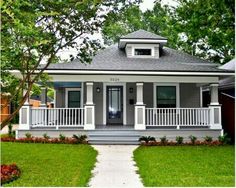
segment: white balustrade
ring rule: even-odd
[[[32,108],[32,119],[31,126],[34,127],[57,127],[55,128],[64,127],[72,127],[83,126],[84,124],[84,108]]]
[[[210,109],[208,108],[146,108],[146,126],[177,126],[177,128],[180,126],[210,126]]]

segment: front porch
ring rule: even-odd
[[[18,137],[24,137],[23,133],[30,132],[41,137],[43,133],[47,132],[53,136],[57,136],[61,133],[71,136],[77,132],[81,134],[88,134],[92,131],[117,131],[121,130],[126,131],[137,131],[141,135],[167,136],[174,138],[182,135],[186,138],[190,135],[197,135],[202,138],[207,135],[212,135],[216,138],[222,133],[221,120],[221,107],[218,102],[218,84],[210,84],[211,90],[211,103],[208,108],[201,108],[201,85],[208,83],[207,79],[200,79],[198,84],[193,78],[176,82],[173,77],[172,82],[120,82],[120,79],[113,82],[70,82],[70,87],[62,82],[55,82],[55,104],[54,108],[46,108],[46,89],[42,88],[42,106],[39,108],[33,108],[27,103],[23,106],[20,112],[20,126],[18,132]],[[163,92],[167,92],[169,98],[160,98]]]

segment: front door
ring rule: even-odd
[[[123,86],[107,86],[107,124],[123,124]]]

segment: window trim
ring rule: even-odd
[[[132,49],[132,55],[133,57],[137,57],[138,59],[138,57],[143,58],[147,58],[154,57],[154,47],[146,46],[133,46]],[[135,55],[135,49],[150,49],[151,51],[151,55]]]
[[[150,48],[134,48],[134,55],[137,56],[152,56],[152,49]],[[135,51],[136,53],[136,50],[150,50],[150,55],[136,55]]]
[[[69,108],[68,105],[68,95],[69,97],[68,92],[71,91],[80,91],[80,108],[84,107],[83,106],[83,89],[82,88],[83,84],[81,84],[81,88],[65,88],[65,107],[68,108]]]
[[[153,86],[153,99],[154,103],[153,104],[153,108],[158,108],[157,106],[156,89],[157,86],[175,86],[176,88],[176,108],[179,108],[180,106],[180,96],[179,83],[154,83]]]

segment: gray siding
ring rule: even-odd
[[[189,138],[190,135],[196,136],[198,140],[204,141],[204,137],[209,136],[213,137],[213,140],[217,140],[219,138],[217,137],[221,135],[221,130],[201,129],[193,129],[195,128],[189,129],[181,129],[177,130],[172,128],[173,129],[149,129],[141,131],[133,130],[127,130],[127,132],[132,132],[137,133],[141,136],[151,136],[155,137],[157,141],[161,141],[160,140],[161,137],[166,136],[169,141],[175,141],[177,135],[178,136],[182,136],[184,139],[184,141],[190,141]],[[101,130],[97,130],[91,131],[80,129],[82,130],[76,129],[68,129],[56,130],[44,128],[45,129],[18,130],[17,132],[18,138],[24,138],[26,133],[30,133],[35,137],[42,137],[45,132],[48,135],[53,138],[57,137],[57,139],[61,133],[67,137],[72,137],[74,133],[75,134],[84,135],[82,134],[89,135],[90,133],[94,133],[98,132],[98,134]],[[111,130],[106,130],[110,133]],[[105,130],[102,130],[102,132],[105,132]]]
[[[127,108],[126,106],[127,121],[127,125],[133,125],[134,123],[134,105],[136,102],[136,83],[127,83],[126,86],[126,100]],[[131,93],[129,92],[129,88],[133,88],[133,93]],[[134,102],[134,104],[130,104],[130,100],[133,100]]]
[[[95,124],[99,124],[99,125],[103,124],[103,83],[94,83],[93,88],[93,96],[95,107]],[[100,91],[101,92],[97,93],[96,88],[100,87]],[[85,88],[84,90],[86,90]]]
[[[56,88],[56,106],[57,108],[61,108],[65,107],[65,88]]]
[[[197,84],[187,83],[181,83],[180,86],[180,107],[200,107],[200,88],[195,85]]]
[[[144,104],[145,104],[147,108],[153,108],[153,83],[144,83],[143,90],[143,96]]]

